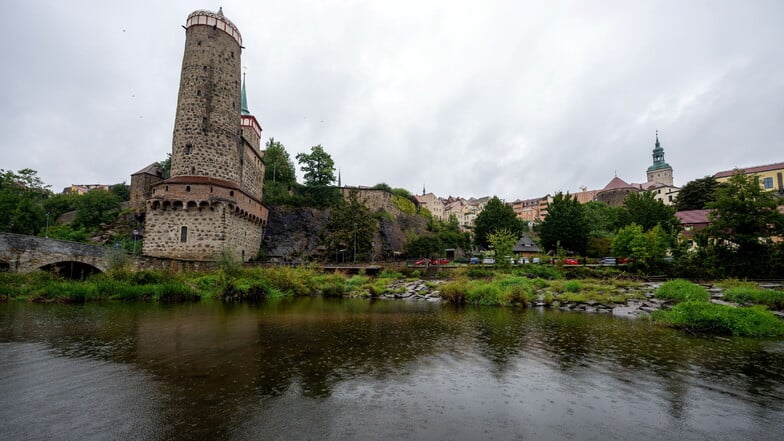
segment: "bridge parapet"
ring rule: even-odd
[[[108,270],[107,248],[99,246],[75,242],[54,239],[0,232],[0,260],[6,264],[9,270],[16,272],[29,272],[46,266],[63,262],[78,262],[90,265],[102,271]]]

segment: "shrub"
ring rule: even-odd
[[[270,295],[271,290],[268,284],[263,281],[258,281],[251,284],[235,284],[235,282],[228,282],[221,294],[222,301],[259,301],[264,300]]]
[[[521,306],[526,307],[533,295],[533,287],[529,284],[513,284],[505,287],[497,300],[500,305],[506,306],[510,305],[515,306]]]
[[[520,267],[516,267],[512,272],[513,274],[524,275],[530,278],[541,278],[549,280],[564,279],[564,271],[552,265],[544,264],[527,264]]]
[[[318,283],[321,293],[324,297],[342,297],[346,292],[346,281],[345,277],[339,274],[331,274],[318,277]]]
[[[740,308],[698,301],[687,301],[674,306],[671,310],[655,311],[652,315],[655,320],[666,323],[676,328],[687,329],[692,331],[726,335],[757,337],[771,337],[784,336],[784,323],[774,315],[760,307]]]
[[[451,303],[458,304],[462,304],[466,303],[467,285],[468,283],[466,279],[460,279],[453,281],[442,284],[440,289],[441,297]]]
[[[467,276],[472,279],[490,278],[494,275],[493,270],[478,266],[473,266],[468,268],[466,272]]]
[[[724,293],[724,298],[731,301],[743,304],[753,303],[758,304],[765,305],[773,309],[779,310],[784,309],[784,291],[778,291],[756,287],[741,286],[727,289]]]
[[[566,292],[570,292],[575,293],[580,291],[581,289],[581,285],[579,281],[574,280],[570,280],[564,283],[564,291]]]
[[[481,282],[474,281],[469,283],[466,295],[466,303],[488,306],[498,305],[500,296],[503,291],[498,285]]]
[[[703,287],[685,280],[679,279],[666,282],[659,287],[655,293],[655,297],[664,300],[672,300],[677,302],[692,301],[700,301],[707,302],[710,296],[707,290]]]

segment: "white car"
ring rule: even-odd
[[[520,257],[518,261],[518,264],[528,264],[530,263],[529,259],[525,257]]]
[[[495,262],[494,258],[488,257],[487,257],[482,260],[482,264],[495,264]]]

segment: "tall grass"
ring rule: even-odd
[[[724,291],[724,298],[730,301],[742,304],[758,304],[768,306],[769,308],[779,310],[784,309],[784,291],[780,291],[748,286],[737,286],[739,287],[730,288]]]
[[[784,323],[774,315],[762,307],[747,307],[739,308],[699,301],[688,301],[675,305],[672,309],[656,311],[652,314],[654,320],[665,323],[676,328],[699,332],[728,335],[755,337],[777,337],[784,336]]]
[[[452,303],[461,304],[469,304],[491,306],[528,306],[534,295],[533,283],[529,279],[518,277],[503,277],[493,280],[471,280],[464,278],[448,282],[440,286],[441,297]]]
[[[677,302],[694,301],[700,301],[707,302],[710,298],[708,291],[702,286],[680,279],[676,279],[662,284],[655,293],[655,297],[664,300],[672,300]]]

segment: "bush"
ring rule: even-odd
[[[665,300],[672,300],[677,302],[694,301],[708,302],[710,296],[707,290],[703,287],[685,280],[679,279],[666,282],[659,287],[654,297]]]
[[[472,279],[490,278],[494,275],[493,270],[478,266],[473,266],[468,268],[467,272],[467,276]]]
[[[780,310],[784,308],[784,291],[778,291],[756,287],[741,286],[727,289],[724,293],[724,298],[730,301],[743,304],[749,304],[751,303],[765,305],[772,309]]]
[[[567,292],[575,293],[580,291],[581,289],[581,285],[579,281],[574,280],[570,280],[564,283],[564,291]]]
[[[757,337],[773,337],[784,336],[784,323],[774,315],[760,307],[740,308],[698,301],[689,301],[679,304],[668,310],[654,311],[653,316],[654,320],[666,323],[676,328],[685,329],[698,332],[726,335]]]
[[[466,279],[459,279],[454,281],[443,284],[440,288],[441,297],[451,303],[458,304],[462,304],[466,303],[467,285],[468,283]]]
[[[342,297],[346,292],[346,281],[345,277],[339,274],[332,274],[319,277],[319,283],[321,294],[325,297]]]

